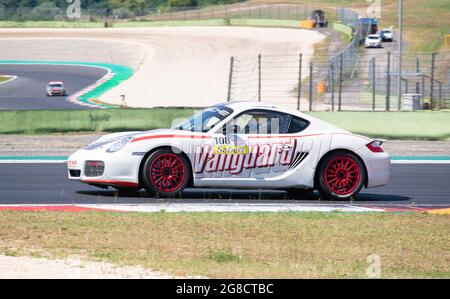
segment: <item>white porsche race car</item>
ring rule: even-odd
[[[136,132],[128,132],[105,135],[71,155],[68,160],[69,179],[104,188],[109,186],[126,191],[136,191],[144,188],[150,194],[162,197],[178,197],[186,187],[217,188],[283,189],[290,191],[309,190],[317,189],[323,198],[335,198],[346,199],[355,196],[363,186],[368,188],[386,185],[390,174],[390,158],[381,146],[381,141],[359,136],[297,111],[259,102],[232,102],[215,105],[200,112],[173,128]]]

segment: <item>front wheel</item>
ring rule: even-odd
[[[349,199],[357,195],[361,189],[366,179],[366,173],[363,164],[358,157],[351,153],[343,151],[337,151],[325,157],[318,167],[318,174],[316,178],[316,186],[321,195],[326,198],[337,199]]]
[[[143,185],[146,191],[157,196],[168,198],[181,196],[182,192],[189,182],[190,177],[189,164],[186,158],[182,155],[176,154],[172,151],[168,149],[163,149],[153,152],[146,160],[142,172],[142,177]]]

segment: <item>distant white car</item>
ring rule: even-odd
[[[55,96],[57,95],[62,96],[66,96],[67,95],[65,87],[63,82],[59,81],[52,81],[48,83],[46,89],[46,95],[49,96]]]
[[[170,197],[179,196],[185,187],[220,188],[284,189],[291,191],[318,189],[323,198],[349,199],[359,193],[362,187],[370,188],[385,185],[388,181],[390,170],[390,158],[381,146],[381,141],[354,134],[298,111],[258,102],[229,102],[215,105],[200,112],[184,122],[169,129],[135,132],[127,132],[105,135],[71,155],[67,162],[69,179],[104,188],[111,186],[122,191],[135,191],[145,187],[149,194]]]
[[[383,29],[380,34],[381,37],[383,42],[385,41],[392,42],[393,40],[393,31],[390,29]]]
[[[372,35],[368,35],[365,40],[365,47],[368,48],[381,48],[382,46],[382,39],[380,35],[374,34],[370,34]]]

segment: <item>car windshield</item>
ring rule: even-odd
[[[372,39],[374,39],[375,40],[380,38],[377,36],[370,36],[367,38]]]
[[[50,84],[49,86],[53,88],[53,87],[56,88],[61,88],[64,86],[61,84]]]
[[[206,133],[214,127],[220,122],[226,118],[234,112],[231,108],[221,105],[216,105],[199,112],[195,114],[190,118],[186,121],[172,128],[173,129],[196,132],[201,132]]]

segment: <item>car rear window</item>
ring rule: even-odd
[[[298,133],[304,130],[309,126],[310,122],[301,118],[293,116],[292,117],[289,127],[288,132],[289,133]]]
[[[61,84],[51,84],[48,86],[53,87],[63,87],[63,85]]]

